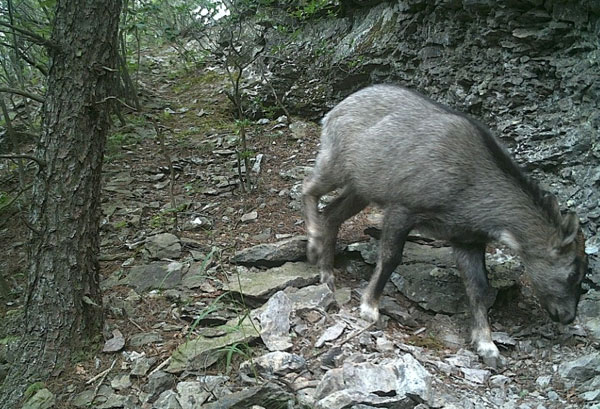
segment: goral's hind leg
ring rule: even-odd
[[[487,277],[487,272],[485,266],[485,244],[459,244],[453,243],[453,247],[458,268],[461,273],[470,305],[473,318],[472,337],[472,342],[475,346],[478,354],[486,364],[496,368],[500,361],[500,354],[498,349],[492,340],[491,331],[488,320],[488,306],[486,302],[489,298],[490,288]]]
[[[367,321],[376,322],[379,317],[379,300],[383,291],[384,287],[395,268],[399,265],[402,259],[402,253],[405,241],[409,233],[413,226],[413,222],[404,208],[398,208],[396,209],[386,209],[385,211],[382,229],[382,235],[379,246],[379,252],[378,261],[373,275],[362,297],[360,309],[361,317]]]

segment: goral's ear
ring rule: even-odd
[[[579,224],[579,220],[577,216],[574,212],[570,212],[563,216],[561,226],[561,235],[560,248],[564,248],[568,246],[574,242],[580,229]]]

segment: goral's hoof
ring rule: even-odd
[[[495,344],[492,342],[479,342],[477,346],[477,353],[481,358],[485,365],[496,370],[504,366],[504,360]]]
[[[363,302],[360,307],[360,317],[365,320],[372,323],[376,323],[378,321],[379,317],[379,309],[368,304]]]

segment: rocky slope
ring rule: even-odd
[[[497,290],[491,313],[495,340],[507,362],[500,368],[488,368],[472,353],[467,338],[469,323],[462,288],[446,246],[415,236],[406,247],[406,260],[386,287],[381,322],[372,327],[358,318],[358,299],[373,268],[377,239],[362,236],[364,227],[377,227],[377,217],[353,218],[342,232],[337,260],[338,288],[335,294],[317,283],[318,273],[304,262],[304,244],[298,192],[303,175],[310,169],[318,141],[315,123],[261,120],[248,126],[250,145],[257,154],[252,171],[259,187],[253,194],[240,195],[235,157],[236,139],[218,71],[211,67],[188,78],[176,75],[174,50],[144,58],[146,107],[157,114],[168,130],[166,148],[158,146],[154,127],[142,118],[131,118],[110,154],[105,172],[102,235],[103,290],[107,321],[105,350],[32,394],[29,407],[66,407],[186,409],[199,408],[507,408],[600,408],[600,275],[598,267],[598,124],[599,8],[597,2],[527,1],[407,1],[393,2],[355,1],[341,13],[301,22],[278,9],[260,16],[261,21],[293,28],[268,31],[266,39],[270,52],[279,56],[269,61],[270,79],[293,113],[316,118],[351,91],[375,81],[406,84],[488,123],[527,167],[568,205],[577,208],[585,226],[592,266],[576,324],[563,328],[551,323],[518,275],[522,269],[517,258],[496,248],[488,256],[492,283]],[[1,328],[0,369],[10,363],[11,333]],[[171,183],[164,156],[170,156],[175,169],[173,194],[169,192]],[[174,230],[173,201],[177,203],[179,224]],[[271,93],[258,87],[264,105]]]

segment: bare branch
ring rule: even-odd
[[[18,33],[22,36],[27,38],[30,41],[43,46],[54,49],[58,49],[60,47],[55,43],[46,38],[31,31],[15,26],[15,25],[0,21],[0,26],[6,27],[11,29]]]
[[[44,103],[44,99],[43,97],[36,94],[30,93],[26,91],[18,89],[11,88],[5,87],[0,87],[0,92],[15,94],[23,96],[36,101],[40,103]]]
[[[42,64],[35,61],[31,58],[23,51],[19,48],[14,46],[14,45],[3,42],[0,42],[0,46],[1,45],[5,47],[14,49],[17,54],[21,58],[30,65],[38,70],[42,75],[47,76],[48,74],[47,68]]]
[[[30,155],[0,155],[0,159],[25,159],[33,161],[37,163],[40,169],[45,167],[46,165],[45,161]]]
[[[110,100],[115,100],[124,106],[134,111],[138,111],[137,109],[129,105],[117,97],[115,96],[109,96],[101,100],[96,102],[96,104],[100,104],[105,103]]]

